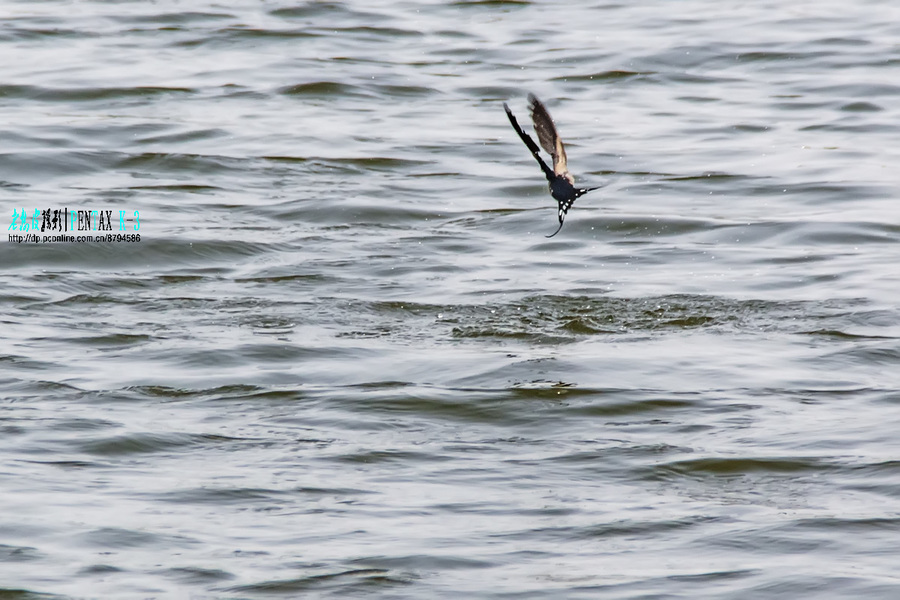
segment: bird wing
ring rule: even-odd
[[[567,159],[563,143],[557,132],[553,121],[548,111],[542,102],[534,94],[529,94],[529,100],[533,124],[541,146],[552,156],[554,173],[567,179],[570,183],[574,183],[574,179],[568,171],[567,166]]]
[[[548,180],[552,181],[555,172],[549,168],[540,155],[540,150],[531,137],[521,128],[511,110],[505,102],[503,105],[510,122],[514,129],[538,162]]]

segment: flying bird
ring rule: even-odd
[[[599,188],[575,188],[574,177],[568,172],[567,159],[563,143],[558,134],[552,118],[543,103],[534,94],[529,94],[528,98],[533,125],[541,147],[551,155],[553,168],[549,168],[541,156],[540,150],[531,137],[520,126],[508,105],[504,103],[504,108],[512,126],[538,162],[548,181],[551,195],[558,203],[559,228],[547,238],[555,236],[562,228],[565,216],[577,198],[588,192]]]

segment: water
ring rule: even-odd
[[[889,2],[560,4],[529,2],[51,2],[5,2],[0,9],[2,145],[0,152],[0,201],[7,228],[21,209],[111,210],[113,224],[138,210],[140,242],[1,243],[0,392],[0,596],[18,598],[896,598],[900,592],[900,442],[900,224],[898,159],[900,10]],[[556,238],[556,211],[538,167],[505,119],[503,101],[527,124],[526,93],[541,96],[556,119],[578,184],[605,186],[578,200]]]

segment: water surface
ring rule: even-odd
[[[567,7],[541,2],[245,2],[226,3],[126,2],[7,2],[0,14],[2,145],[0,152],[0,204],[7,228],[15,211],[54,208],[140,212],[140,242],[0,243],[0,457],[0,594],[15,599],[64,598],[896,598],[900,521],[900,276],[898,148],[900,12],[890,3],[597,3]],[[543,98],[561,131],[578,184],[604,187],[578,200],[556,238],[556,210],[540,171],[505,118],[504,100],[526,124],[528,92]]]

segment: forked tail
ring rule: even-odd
[[[554,237],[561,230],[568,210],[577,198],[591,191],[598,189],[603,186],[598,186],[596,187],[575,189],[575,197],[570,200],[561,202],[560,203],[558,215],[559,221],[559,227],[554,233],[545,237],[550,238]]]
[[[552,234],[545,236],[547,238],[551,238],[555,236],[562,229],[563,223],[563,219],[561,219],[560,222],[558,229]]]

